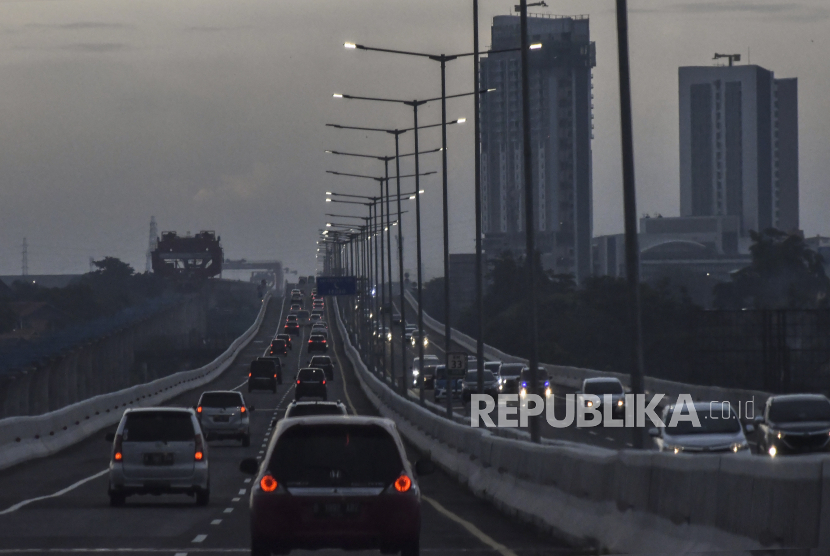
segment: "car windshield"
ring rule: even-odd
[[[220,408],[239,407],[244,403],[240,394],[233,392],[214,392],[210,393],[206,393],[202,395],[199,405],[206,407]]]
[[[736,414],[730,408],[728,416],[724,417],[720,407],[718,407],[710,412],[708,408],[704,409],[698,408],[696,412],[700,423],[700,427],[695,427],[693,423],[689,421],[681,421],[677,422],[675,427],[669,427],[672,417],[672,413],[667,412],[664,419],[667,426],[666,433],[672,435],[707,434],[723,434],[736,433],[741,431],[741,426]],[[684,409],[681,415],[689,415],[688,409]]]
[[[537,371],[537,381],[547,381],[548,377],[547,372],[540,368]],[[520,376],[520,380],[525,381],[530,381],[530,369],[524,369]]]
[[[175,442],[194,441],[195,433],[190,414],[179,411],[163,411],[129,413],[122,434],[123,442]]]
[[[311,365],[332,365],[331,359],[327,356],[313,356],[310,362]]]
[[[508,376],[512,377],[519,376],[521,372],[524,367],[523,365],[515,365],[510,364],[506,365],[502,365],[499,373],[503,376]]]
[[[621,383],[617,381],[591,381],[584,384],[584,393],[601,396],[605,394],[624,394],[624,390]]]
[[[325,336],[321,334],[314,334],[310,336],[310,341],[318,342],[322,342],[325,341]]]
[[[464,380],[468,382],[476,382],[478,378],[478,370],[467,371]],[[496,379],[493,373],[488,370],[484,370],[483,378],[485,382],[495,381]]]
[[[378,426],[330,425],[299,425],[291,428],[280,436],[268,465],[268,469],[277,481],[288,487],[368,487],[372,486],[387,487],[402,473],[403,467],[396,443],[387,431]]]
[[[286,321],[291,322],[293,322],[297,320],[298,318],[299,317],[295,314],[291,314],[287,316]]]
[[[769,421],[777,423],[799,422],[822,421],[830,421],[830,402],[819,399],[803,399],[801,400],[786,400],[782,401],[774,400],[771,404],[769,410]]]
[[[333,404],[297,404],[289,407],[286,417],[297,417],[321,415],[342,415],[344,414],[340,406]]]
[[[501,366],[501,363],[497,362],[485,362],[484,367],[485,369],[489,370],[494,373],[498,373]]]
[[[321,381],[325,379],[324,372],[320,369],[303,368],[299,371],[298,376],[298,380],[303,381]]]

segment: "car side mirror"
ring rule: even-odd
[[[241,472],[250,475],[256,475],[259,470],[259,462],[254,458],[245,458],[240,464],[239,468]]]
[[[115,439],[115,434],[113,433],[106,433],[105,438],[106,441],[109,442],[113,442]]]
[[[749,434],[753,433],[755,430],[755,426],[752,424],[746,424],[744,428],[746,433]]]
[[[653,427],[648,430],[648,434],[652,437],[658,437],[660,436],[660,432],[658,428]]]
[[[435,469],[434,463],[430,460],[418,460],[415,465],[415,470],[417,475],[420,476],[428,475],[434,473]]]

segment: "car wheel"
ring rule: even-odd
[[[250,445],[250,436],[251,435],[247,434],[242,437],[242,446],[245,447],[249,447]]]
[[[401,556],[419,556],[420,552],[419,541],[415,541],[409,544],[408,544],[401,549]]]
[[[115,507],[119,507],[124,505],[126,501],[126,495],[122,493],[118,492],[110,492],[109,495],[110,502],[110,506]]]
[[[199,506],[207,506],[209,503],[210,492],[208,488],[207,490],[201,490],[196,493],[196,504]]]

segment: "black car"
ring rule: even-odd
[[[546,398],[551,395],[552,391],[549,377],[547,373],[543,368],[539,367],[537,370],[537,383],[536,394]],[[520,375],[520,395],[526,395],[531,390],[530,369],[525,368]]]
[[[288,348],[285,340],[279,339],[272,340],[270,345],[269,352],[272,355],[287,355]]]
[[[314,355],[308,363],[308,367],[319,368],[324,370],[327,380],[332,381],[334,380],[334,364],[331,357],[322,355]]]
[[[284,328],[284,333],[294,335],[299,335],[300,328],[299,324],[295,321],[290,321],[285,323]]]
[[[478,370],[475,369],[467,371],[462,383],[462,399],[464,403],[470,402],[473,393],[478,393]],[[496,398],[498,394],[498,377],[491,371],[486,369],[483,371],[484,383],[484,389],[483,393]]]
[[[528,368],[523,363],[502,363],[499,374],[499,389],[500,393],[519,393],[520,376],[522,371]]]
[[[308,341],[308,352],[319,351],[327,352],[327,348],[328,350],[326,337],[321,334],[312,334]]]
[[[289,334],[281,333],[276,336],[275,339],[280,339],[285,341],[289,350],[293,349],[293,342],[291,337]]]
[[[763,415],[756,416],[760,435],[759,451],[773,457],[785,454],[795,454],[830,451],[830,400],[821,394],[789,394],[769,397],[765,406]]]
[[[321,369],[317,368],[303,368],[298,371],[295,389],[295,401],[307,397],[317,397],[327,400],[327,392],[325,372]]]
[[[279,371],[273,359],[258,359],[251,362],[247,384],[249,393],[253,390],[270,390],[275,394],[281,373],[281,368]]]
[[[278,385],[283,383],[282,367],[282,363],[278,356],[274,355],[265,355],[257,358],[257,360],[261,361],[266,361],[271,362],[276,366],[277,379]]]

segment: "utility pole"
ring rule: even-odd
[[[145,272],[149,273],[152,269],[152,252],[156,249],[158,234],[157,224],[154,216],[151,217],[149,232],[148,248],[146,254]]]
[[[27,238],[25,237],[23,238],[22,249],[21,253],[22,255],[22,276],[28,276],[28,249]]]

